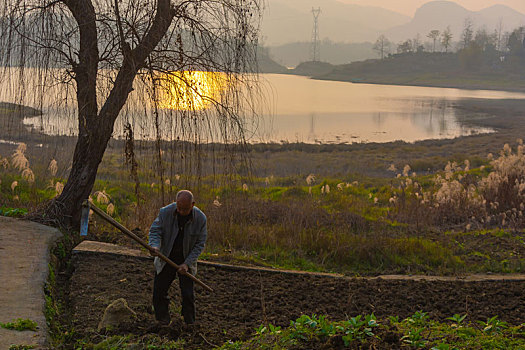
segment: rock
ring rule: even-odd
[[[137,316],[135,312],[129,308],[127,302],[124,298],[121,298],[116,300],[109,304],[104,313],[103,317],[98,326],[98,332],[108,328],[113,328],[117,327],[122,324],[130,321],[136,318]]]

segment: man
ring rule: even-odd
[[[195,276],[197,269],[197,260],[204,248],[207,235],[206,217],[202,211],[196,207],[193,195],[190,191],[182,190],[176,194],[176,202],[160,209],[159,215],[151,226],[149,234],[149,244],[156,252],[151,255],[161,253],[180,266],[178,270],[167,264],[157,256],[154,261],[156,271],[154,280],[153,297],[153,303],[156,319],[159,323],[167,325],[170,321],[168,291],[176,275],[178,275],[182,298],[182,314],[186,324],[193,324],[196,318],[194,288],[193,280],[186,276],[188,272]]]

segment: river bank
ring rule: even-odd
[[[452,77],[444,77],[438,74],[436,75],[408,77],[355,78],[342,76],[335,73],[329,73],[325,75],[314,75],[311,79],[320,80],[331,81],[348,82],[356,84],[368,84],[379,85],[402,86],[426,87],[445,88],[451,88],[469,90],[484,90],[497,91],[520,92],[525,92],[525,85],[521,86],[521,81],[510,81],[502,79],[494,80],[467,79],[463,78],[459,79]]]
[[[453,160],[459,162],[469,159],[474,167],[484,164],[488,153],[498,153],[502,146],[507,143],[512,144],[524,134],[525,126],[525,100],[496,100],[468,99],[454,102],[453,107],[457,111],[461,124],[493,129],[494,133],[465,136],[449,139],[427,140],[410,143],[401,141],[380,143],[326,144],[288,143],[272,143],[250,144],[246,146],[247,155],[252,164],[252,170],[256,176],[301,176],[313,173],[324,176],[356,175],[378,177],[393,176],[387,169],[394,163],[398,169],[408,164],[416,171],[426,173],[443,169],[447,162]],[[22,117],[4,113],[0,115],[0,123],[11,126],[0,128],[0,139],[7,142],[0,142],[0,154],[7,157],[16,147],[12,142],[26,142],[30,149],[37,146],[39,153],[46,149],[48,154],[57,154],[63,156],[65,163],[69,158],[64,155],[72,153],[77,138],[69,136],[53,136],[45,135],[23,124]],[[106,158],[122,157],[125,141],[112,139],[109,144]],[[155,150],[155,142],[140,141],[140,152],[147,155]],[[201,151],[207,154],[217,149],[217,145],[211,144],[201,146]],[[163,142],[162,147],[167,149],[171,147],[169,142]],[[204,162],[212,162],[211,157],[203,157]],[[212,169],[204,164],[203,169]],[[27,113],[35,114],[34,109]]]

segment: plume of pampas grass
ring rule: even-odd
[[[109,202],[109,196],[104,190],[102,191],[97,191],[93,194],[96,196],[96,201],[101,204],[108,204]]]
[[[57,174],[58,169],[58,165],[56,160],[54,159],[52,159],[49,164],[48,169],[53,177],[54,176]]]
[[[115,210],[115,208],[113,204],[111,203],[107,206],[106,211],[108,215],[112,216]]]
[[[55,185],[56,196],[60,196],[64,188],[64,186],[61,182],[57,182]]]
[[[22,176],[27,182],[31,184],[34,183],[35,179],[35,177],[33,171],[29,168],[25,168],[22,172]]]
[[[24,153],[23,152],[19,152],[18,148],[17,150],[12,156],[12,166],[20,171],[26,170],[25,169],[29,168],[29,162]]]
[[[315,175],[311,174],[307,176],[306,181],[307,185],[311,186],[311,185],[316,182],[314,181],[316,180]]]
[[[408,177],[409,176],[409,172],[411,169],[412,168],[408,165],[405,165],[405,166],[402,173],[404,177]]]
[[[18,147],[17,148],[16,152],[25,153],[27,149],[27,145],[24,143],[19,143]]]
[[[18,186],[18,182],[17,181],[13,181],[11,185],[11,189],[14,193],[15,188]]]

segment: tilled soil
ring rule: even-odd
[[[368,279],[350,279],[303,275],[284,274],[265,271],[250,271],[200,266],[198,276],[216,291],[209,293],[196,285],[198,332],[199,336],[194,345],[189,344],[188,348],[205,346],[249,338],[260,324],[269,323],[285,327],[293,320],[304,314],[323,314],[334,320],[341,320],[351,316],[373,313],[379,318],[394,315],[405,318],[420,310],[427,311],[432,319],[442,320],[455,314],[466,314],[472,321],[483,320],[496,316],[512,325],[525,323],[525,281],[454,282]],[[151,309],[152,288],[154,271],[152,261],[148,259],[96,253],[77,253],[73,259],[74,271],[71,277],[69,299],[74,326],[79,335],[96,341],[102,338],[96,329],[107,305],[118,298],[125,298],[138,317],[134,323],[113,331],[111,333],[144,335],[155,333],[174,339],[186,331],[176,313],[180,310],[180,296],[178,283],[174,282],[170,292],[172,300],[172,317],[179,326],[168,329],[157,327]]]

